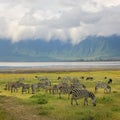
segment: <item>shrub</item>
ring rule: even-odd
[[[38,100],[38,104],[47,104],[49,102],[44,98],[39,98]]]
[[[38,104],[47,104],[48,103],[47,96],[43,94],[37,94],[39,95],[34,95],[30,97],[32,101]]]

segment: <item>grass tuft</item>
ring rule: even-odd
[[[98,103],[105,103],[103,104],[108,103],[114,102],[113,101],[113,99],[111,97],[107,96],[103,96],[102,98],[97,98]]]

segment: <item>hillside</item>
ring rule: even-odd
[[[19,42],[13,43],[10,42],[10,40],[5,40],[1,39],[0,42],[0,61],[74,61],[93,60],[120,60],[120,46],[119,48],[120,42],[120,36],[117,36],[113,35],[115,36],[105,37],[89,37],[78,44],[77,45],[73,45],[69,42],[71,41],[63,42],[59,41],[61,40],[52,40],[48,42],[43,40],[23,40]]]

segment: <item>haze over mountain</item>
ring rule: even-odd
[[[13,43],[9,40],[0,40],[0,61],[75,61],[94,60],[120,60],[120,37],[113,35],[115,36],[105,37],[89,37],[78,44],[74,45],[69,41],[63,42],[59,40],[52,40],[48,41],[40,40],[25,40],[14,43]]]

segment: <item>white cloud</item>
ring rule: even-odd
[[[47,40],[54,39],[60,39],[64,41],[71,39],[72,44],[76,44],[85,38],[85,37],[93,35],[102,36],[109,36],[115,34],[120,35],[120,15],[119,17],[120,9],[120,0],[43,0],[9,0],[0,0],[0,38],[9,38],[14,42],[21,40],[28,39],[38,39],[38,38]]]

